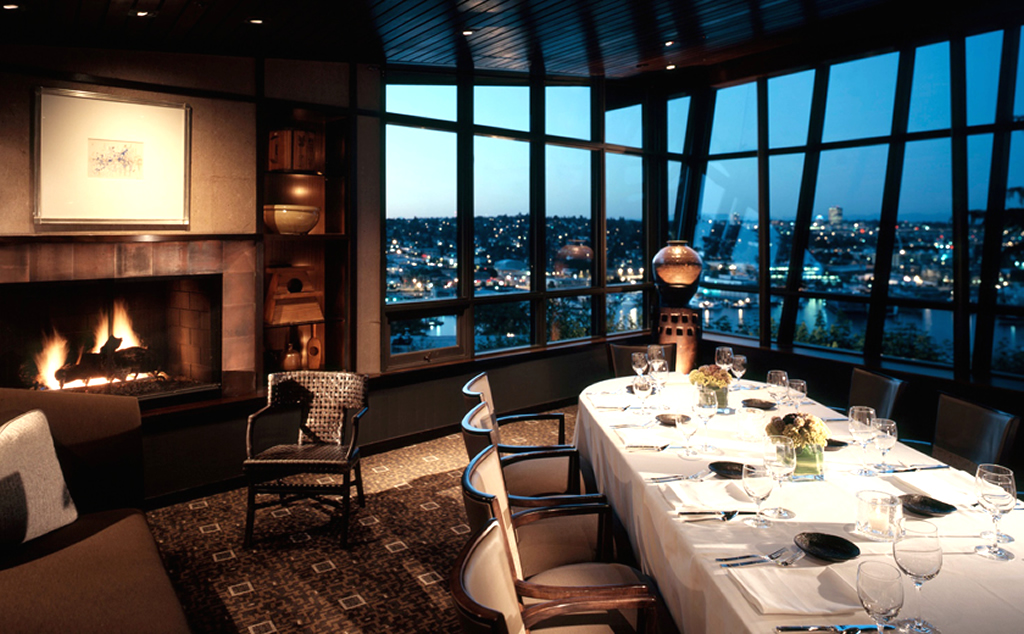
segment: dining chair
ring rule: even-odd
[[[861,368],[855,366],[851,376],[848,406],[862,405],[873,407],[878,418],[892,418],[892,413],[896,402],[904,390],[906,385],[905,381],[879,373]]]
[[[468,455],[472,458],[491,445],[495,446],[502,455],[502,463],[508,490],[517,498],[527,498],[565,494],[573,495],[580,494],[585,488],[578,451],[575,447],[564,445],[548,445],[534,446],[501,444],[495,420],[486,402],[480,402],[464,415],[461,425],[463,439]],[[531,506],[524,499],[515,506]]]
[[[981,463],[1010,464],[1020,420],[1017,416],[951,396],[943,393],[939,395],[935,432],[931,456],[954,467],[973,474]]]
[[[558,422],[558,445],[566,445],[565,414],[561,412],[529,413],[497,416],[497,409],[494,401],[489,378],[486,372],[481,372],[466,383],[462,389],[464,396],[471,405],[481,402],[486,403],[494,420],[493,425],[494,429],[509,423],[525,421],[541,421],[548,420]],[[477,453],[469,453],[471,458]]]
[[[647,352],[647,345],[636,345],[614,344],[609,343],[607,346],[609,365],[612,371],[614,377],[621,377],[632,376],[634,373],[632,366],[631,356],[633,352]],[[676,348],[676,343],[669,343],[667,344],[658,344],[664,346],[666,350],[666,360],[670,369],[675,368]]]
[[[449,579],[449,587],[463,631],[468,634],[526,634],[541,625],[544,633],[555,634],[584,631],[599,634],[621,632],[628,621],[628,613],[635,613],[633,632],[652,632],[657,619],[657,603],[655,597],[643,586],[623,587],[610,596],[601,588],[594,590],[579,586],[568,589],[546,589],[551,598],[528,600],[528,585],[517,581],[512,569],[508,542],[497,519],[491,519],[472,535],[455,560]]]
[[[247,503],[244,547],[251,546],[256,509],[288,503],[296,499],[311,498],[334,507],[340,506],[334,496],[341,496],[341,543],[347,546],[351,488],[355,486],[359,505],[365,506],[358,440],[358,425],[366,412],[366,377],[355,373],[301,370],[273,373],[268,376],[267,405],[248,417],[246,436],[246,457],[242,468],[247,482]],[[292,433],[298,433],[295,443],[274,444],[283,437],[280,427],[281,415],[271,418],[270,414],[284,414]],[[260,494],[277,494],[276,501],[259,501]],[[324,475],[342,477],[340,484],[329,478]]]
[[[463,475],[462,486],[468,516],[486,512],[490,516],[485,520],[497,519],[508,545],[513,573],[517,581],[528,582],[530,587],[522,594],[538,599],[553,599],[566,594],[566,588],[601,586],[606,593],[637,592],[642,587],[655,596],[656,592],[652,579],[630,566],[612,561],[613,551],[612,527],[613,513],[608,503],[567,503],[524,510],[513,514],[498,453],[494,446],[489,446],[471,461]]]

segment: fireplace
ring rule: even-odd
[[[63,389],[132,395],[143,401],[164,401],[192,395],[219,396],[221,380],[222,278],[220,274],[120,279],[77,280],[3,285],[4,315],[0,329],[0,385],[36,389]]]

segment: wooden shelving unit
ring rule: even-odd
[[[345,152],[348,121],[340,110],[269,101],[264,104],[261,118],[262,158],[262,205],[313,205],[321,211],[316,225],[306,234],[275,234],[263,221],[263,210],[259,212],[263,237],[264,287],[264,372],[284,370],[284,355],[290,346],[301,354],[300,367],[312,369],[350,369],[352,357],[351,336],[351,253],[346,233],[348,208],[346,193],[347,157]]]

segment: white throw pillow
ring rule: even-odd
[[[30,540],[73,522],[78,518],[77,510],[66,486],[45,415],[40,410],[32,410],[17,417],[0,426],[0,547],[7,548]]]

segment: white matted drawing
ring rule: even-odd
[[[37,89],[35,155],[35,223],[43,224],[189,225],[191,108],[187,104],[135,100],[104,94],[41,87]]]

